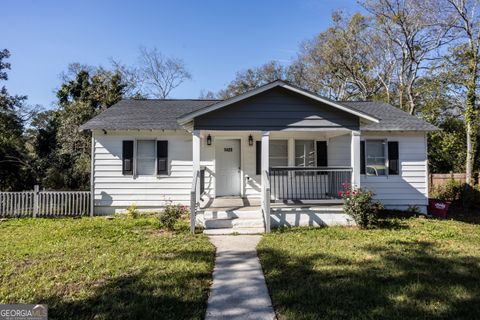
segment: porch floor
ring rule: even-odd
[[[201,210],[218,211],[256,211],[261,209],[261,199],[250,199],[239,197],[226,196],[222,197],[210,198],[203,196],[200,201],[200,206]],[[317,201],[309,200],[311,201],[295,202],[271,202],[270,206],[272,210],[277,208],[300,209],[311,209],[320,207],[325,208],[339,209],[343,206],[341,200],[321,200]]]
[[[214,198],[202,197],[200,203],[200,207],[202,210],[223,211],[253,211],[260,210],[261,203],[259,199],[250,199],[238,197],[218,197]]]

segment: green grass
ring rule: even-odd
[[[49,307],[49,319],[202,319],[205,312],[209,286],[214,263],[214,248],[203,235],[192,236],[188,232],[188,227],[181,223],[180,229],[173,233],[163,232],[158,228],[158,220],[154,218],[116,218],[110,221],[100,217],[76,219],[22,219],[0,222],[0,303],[47,303]]]
[[[413,218],[405,220],[383,220],[383,228],[372,230],[360,230],[356,228],[291,229],[277,231],[265,236],[257,248],[274,306],[281,319],[480,319],[480,226],[461,222],[420,219]]]

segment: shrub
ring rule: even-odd
[[[383,207],[380,202],[373,200],[373,193],[368,190],[354,187],[349,184],[342,184],[343,190],[339,190],[339,194],[342,198],[344,203],[343,207],[346,214],[350,215],[355,221],[360,228],[369,228],[377,224],[379,211],[383,209]]]
[[[165,228],[169,230],[174,230],[174,226],[181,216],[188,214],[188,210],[186,206],[181,205],[177,205],[167,204],[162,212],[161,212],[159,217],[161,225]]]
[[[132,218],[138,218],[139,214],[139,212],[135,203],[132,203],[127,209],[127,215]]]
[[[420,207],[417,205],[409,205],[406,211],[415,215],[419,214],[420,213],[421,213]]]
[[[442,191],[439,194],[439,199],[442,200],[453,201],[457,200],[461,197],[463,186],[463,184],[453,179],[449,179]]]

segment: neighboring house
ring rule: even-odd
[[[338,192],[344,182],[370,189],[387,208],[404,209],[415,205],[425,213],[428,199],[427,133],[435,127],[390,105],[379,102],[338,102],[327,99],[279,80],[226,100],[122,100],[82,126],[82,130],[92,130],[92,186],[95,214],[111,214],[122,211],[135,202],[139,209],[157,210],[168,203],[191,205],[198,223],[204,224],[208,228],[220,228],[219,233],[241,230],[248,232],[268,231],[271,225],[313,225],[349,223],[349,218],[342,213]]]

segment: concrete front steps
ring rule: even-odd
[[[355,224],[352,218],[344,213],[342,205],[336,204],[293,204],[271,203],[270,224],[272,228],[279,227],[306,226],[322,227],[329,226],[354,226]],[[197,225],[204,227],[204,234],[211,235],[244,234],[261,234],[265,232],[265,227],[262,215],[260,209],[254,208],[250,209],[240,208],[242,209],[224,210],[212,210],[206,209],[197,213]]]
[[[265,228],[263,218],[260,211],[246,211],[242,210],[236,211],[237,210],[229,211],[209,211],[207,210],[203,212],[203,216],[200,221],[204,228],[203,233],[209,235],[243,234],[260,234],[265,232]]]

